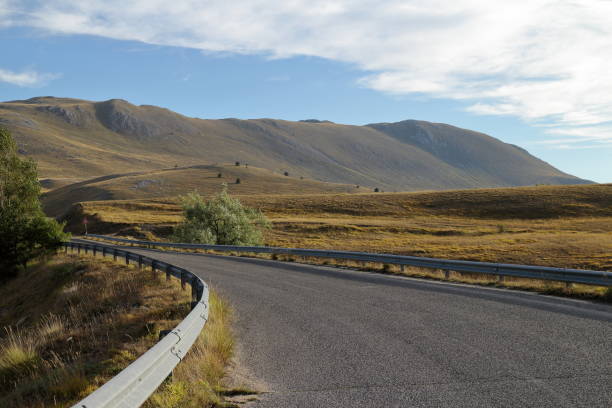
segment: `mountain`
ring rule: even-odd
[[[484,134],[442,124],[411,120],[395,123],[383,123],[360,126],[345,125],[310,119],[298,122],[269,119],[240,120],[236,119],[206,120],[187,117],[160,107],[145,105],[137,106],[119,99],[97,102],[66,98],[38,97],[26,100],[0,103],[0,125],[8,127],[16,137],[21,153],[37,159],[42,177],[53,179],[83,179],[112,174],[149,171],[175,167],[241,162],[282,174],[286,171],[293,176],[322,181],[360,185],[390,190],[446,189],[544,184],[583,184],[589,182],[562,172],[531,155],[527,151]]]

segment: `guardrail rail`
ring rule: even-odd
[[[496,263],[442,259],[399,255],[344,251],[333,251],[291,248],[248,246],[239,246],[175,243],[135,240],[92,234],[87,234],[85,238],[95,238],[120,243],[150,247],[182,249],[198,249],[228,252],[259,253],[348,260],[410,266],[471,273],[495,275],[501,279],[505,276],[544,280],[559,281],[568,284],[576,283],[612,287],[612,272],[525,265]]]
[[[166,273],[166,278],[175,277],[181,279],[182,286],[190,284],[192,293],[192,310],[179,324],[151,348],[118,374],[88,396],[73,406],[73,408],[133,408],[141,406],[159,386],[172,372],[175,366],[182,360],[197,338],[208,319],[209,303],[208,305],[209,292],[208,285],[193,273],[185,269],[145,256],[102,244],[94,243],[64,242],[65,251],[90,252],[94,255],[98,253],[105,257],[112,256],[114,260],[121,258],[125,259],[126,264],[136,264],[140,267],[149,266],[155,271],[162,271]]]

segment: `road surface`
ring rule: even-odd
[[[243,258],[166,252],[128,248],[190,270],[227,296],[235,309],[240,368],[265,391],[253,406],[261,407],[612,407],[612,307],[578,300],[555,298],[523,292],[428,281],[326,267]]]

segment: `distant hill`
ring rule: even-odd
[[[241,162],[282,174],[286,172],[295,177],[381,188],[387,191],[512,186],[542,184],[581,184],[589,182],[560,171],[531,155],[525,150],[483,134],[447,125],[418,121],[351,126],[316,120],[294,122],[270,119],[240,120],[236,119],[206,120],[186,117],[166,109],[148,105],[136,106],[122,100],[95,102],[67,98],[40,97],[22,101],[0,103],[0,125],[8,127],[16,137],[21,153],[38,160],[42,177],[52,179],[84,179],[111,174],[148,171],[197,165]]]
[[[104,176],[56,188],[44,194],[42,200],[46,213],[53,216],[61,216],[73,204],[86,201],[146,199],[172,197],[194,191],[207,195],[221,191],[223,183],[227,184],[229,192],[236,195],[307,194],[349,193],[362,192],[365,188],[352,185],[329,183],[276,174],[268,170],[258,168],[232,165],[222,166],[200,166]],[[239,178],[241,183],[235,183]]]

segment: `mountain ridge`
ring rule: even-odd
[[[151,105],[135,105],[120,99],[94,102],[70,98],[37,97],[26,100],[0,103],[0,124],[12,130],[23,154],[33,157],[40,163],[41,176],[51,178],[90,178],[107,174],[152,170],[177,166],[241,162],[268,169],[280,174],[287,172],[293,175],[322,181],[361,185],[389,190],[411,190],[517,186],[539,184],[584,184],[589,182],[562,172],[530,154],[524,149],[501,141],[485,134],[444,124],[413,120],[390,123],[374,123],[363,126],[347,125],[313,119],[297,122],[275,119],[204,119],[188,117],[164,108]]]

